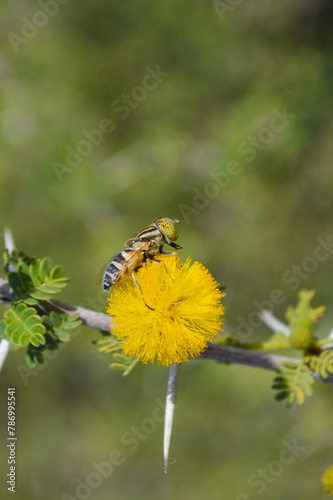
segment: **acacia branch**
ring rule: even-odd
[[[208,347],[201,355],[201,359],[212,359],[224,363],[231,363],[255,367],[274,371],[283,366],[283,362],[287,361],[297,363],[301,361],[297,358],[293,358],[271,354],[266,352],[250,350],[246,349],[218,344],[214,344],[208,343]],[[314,372],[311,372],[313,378],[318,381],[330,384],[333,384],[333,376],[328,377],[327,379],[323,379]]]
[[[299,359],[275,355],[259,351],[250,350],[223,345],[208,343],[208,347],[201,355],[200,359],[211,359],[220,362],[237,364],[255,367],[273,371],[282,366],[284,361],[299,362]],[[55,300],[51,300],[46,302],[49,307],[68,314],[78,314],[83,324],[92,328],[108,332],[110,328],[115,326],[108,315],[84,308]],[[0,278],[0,299],[4,302],[8,302],[16,298],[6,281]],[[333,376],[323,379],[313,372],[312,373],[313,377],[317,380],[324,383],[333,384]]]

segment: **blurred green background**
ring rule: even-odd
[[[315,305],[328,304],[327,314],[318,326],[318,335],[326,336],[332,327],[332,255],[292,286],[293,266],[309,266],[318,239],[332,235],[333,199],[332,139],[333,7],[330,1],[309,0],[232,2],[165,0],[161,2],[103,0],[2,2],[0,7],[3,30],[0,57],[1,91],[0,141],[0,227],[10,225],[18,248],[30,255],[51,256],[55,264],[62,264],[71,282],[61,299],[103,311],[107,300],[93,282],[100,268],[127,238],[159,216],[178,218],[182,260],[190,256],[206,265],[220,283],[226,284],[226,331],[238,332],[241,317],[246,322],[251,312],[277,288],[284,292],[286,301],[273,310],[282,319],[287,303],[295,303],[299,288],[316,288]],[[283,403],[275,403],[270,387],[274,374],[245,367],[220,365],[211,361],[195,361],[184,365],[170,455],[177,460],[166,477],[163,473],[161,422],[135,446],[123,445],[122,436],[152,417],[157,398],[164,401],[168,370],[157,366],[139,366],[128,379],[108,369],[109,357],[99,355],[91,342],[100,334],[82,327],[78,336],[37,374],[22,374],[25,353],[10,353],[1,376],[1,496],[6,498],[7,450],[5,446],[7,386],[16,386],[18,445],[17,500],[72,498],[117,499],[282,499],[327,498],[320,484],[320,475],[333,461],[331,430],[332,388],[318,385],[314,396],[301,407],[286,410]],[[263,494],[248,479],[278,460],[285,441],[294,442],[306,448],[297,459],[266,482]],[[77,498],[75,491],[79,478],[83,481],[116,449],[125,459],[100,485]],[[104,120],[112,120],[113,131],[92,133]],[[268,330],[263,326],[254,330],[253,338],[267,338]],[[71,165],[65,160],[71,150],[81,153]],[[271,118],[285,112],[292,115],[277,122]],[[157,68],[164,76],[148,77]],[[225,181],[212,184],[214,176]]]

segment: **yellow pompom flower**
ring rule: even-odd
[[[333,495],[333,466],[331,466],[325,471],[321,479],[323,485],[327,493],[329,493],[332,497]]]
[[[133,279],[129,279],[115,286],[110,295],[107,311],[114,319],[116,336],[122,341],[124,353],[130,356],[138,356],[143,363],[152,362],[156,359],[160,365],[168,366],[173,363],[180,363],[200,355],[207,346],[207,341],[214,339],[221,330],[224,308],[221,303],[222,296],[217,284],[207,269],[197,261],[192,264],[190,258],[183,264],[177,255],[159,255],[157,259],[164,262],[158,263],[150,261],[143,265],[135,274],[139,287],[135,283]]]

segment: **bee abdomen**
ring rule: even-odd
[[[120,273],[123,269],[128,258],[128,253],[133,251],[131,249],[127,248],[114,255],[110,263],[105,271],[103,278],[103,290],[108,291],[115,283]]]
[[[103,280],[103,289],[104,291],[108,291],[113,285],[115,281],[116,278],[107,271],[104,273]]]

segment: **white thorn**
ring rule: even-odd
[[[15,244],[14,240],[13,235],[9,227],[5,227],[4,230],[4,245],[6,250],[7,248],[9,256],[12,256],[13,252],[15,249]],[[12,272],[16,270],[16,266],[12,265],[14,264],[9,264],[8,268],[9,272]]]
[[[164,452],[164,472],[167,473],[168,462],[169,458],[169,450],[172,432],[173,421],[177,391],[178,384],[181,366],[181,364],[170,365],[167,391],[165,413],[164,436],[163,448]]]
[[[6,226],[4,229],[4,239],[5,247],[8,251],[10,255],[12,254],[15,249],[15,245],[12,233],[9,227]]]
[[[284,323],[279,320],[268,311],[264,310],[260,312],[260,316],[262,320],[269,328],[275,332],[281,332],[285,333],[287,337],[289,337],[291,332],[290,328]]]
[[[1,370],[7,356],[9,349],[9,342],[5,339],[1,339],[0,344],[0,372]]]

